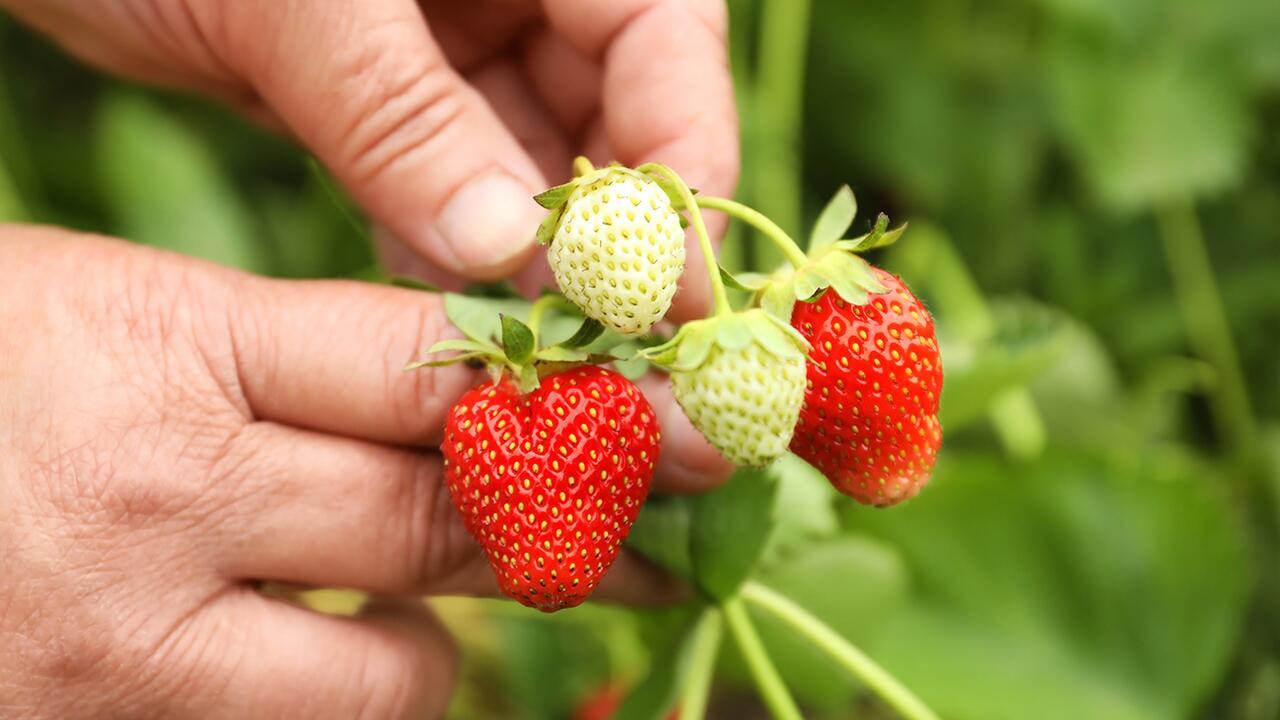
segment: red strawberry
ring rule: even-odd
[[[620,374],[597,366],[580,366],[543,378],[538,388],[523,396],[510,378],[472,388],[453,408],[446,423],[444,444],[445,470],[450,493],[470,532],[485,550],[503,592],[527,606],[550,612],[582,603],[613,562],[646,497],[659,453],[660,432],[653,409],[635,386]]]
[[[871,295],[866,305],[852,305],[828,288],[813,302],[796,303],[791,323],[811,344],[804,404],[790,449],[823,472],[839,491],[865,504],[888,506],[914,496],[930,475],[942,437],[937,415],[942,384],[942,370],[932,317],[899,278],[877,268],[874,275],[889,291]]]

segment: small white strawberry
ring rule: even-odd
[[[692,423],[720,452],[737,465],[765,466],[787,451],[803,403],[806,385],[806,342],[790,327],[758,308],[685,324],[671,341],[644,353],[650,360],[671,370],[675,397]]]
[[[591,171],[565,185],[554,188],[538,196],[538,202],[552,211],[539,229],[539,239],[548,244],[548,259],[561,292],[589,317],[621,335],[643,335],[668,312],[685,262],[684,234],[678,214],[668,194],[654,178],[631,169],[613,166]]]

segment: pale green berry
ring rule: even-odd
[[[605,172],[575,189],[568,199],[548,251],[548,259],[560,290],[588,316],[621,335],[642,335],[665,316],[670,307],[685,263],[684,231],[670,199],[655,181],[632,172],[619,170]]]
[[[797,352],[794,356],[779,357],[753,341],[740,349],[712,348],[705,361],[695,370],[671,373],[675,397],[692,423],[720,452],[737,465],[761,467],[768,464],[787,451],[803,403],[806,386],[805,356]]]

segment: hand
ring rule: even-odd
[[[267,2],[0,0],[0,4],[56,39],[72,53],[111,70],[140,79],[203,91],[286,126],[337,175],[380,225],[413,249],[409,254],[387,242],[392,263],[437,281],[450,276],[484,280],[508,276],[527,265],[541,212],[530,196],[567,178],[572,156],[582,152],[598,164],[615,159],[630,165],[655,159],[673,166],[692,185],[714,195],[731,195],[739,171],[736,117],[725,46],[726,14],[723,0],[423,0],[275,0]],[[690,248],[688,283],[676,300],[675,320],[699,316],[709,307],[701,256]],[[547,280],[542,274],[525,285]]]
[[[494,593],[492,575],[448,500],[436,452],[445,410],[479,375],[459,365],[405,374],[400,368],[450,329],[438,301],[428,294],[351,282],[290,282],[266,280],[124,243],[43,229],[0,226],[0,497],[0,717],[397,717],[442,714],[454,671],[449,638],[420,603],[376,602],[357,620],[321,616],[254,592],[253,580],[360,588],[378,594]],[[679,492],[720,462],[686,425],[670,397],[654,400],[665,426],[683,428],[664,450],[656,486]],[[645,602],[669,600],[678,589],[640,560],[623,555],[600,588],[597,596]]]

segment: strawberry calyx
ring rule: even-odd
[[[779,359],[806,357],[810,344],[790,324],[757,308],[721,315],[687,323],[667,342],[641,351],[637,354],[653,364],[673,372],[691,372],[702,366],[716,346],[728,351],[741,350],[754,342]]]
[[[906,229],[906,223],[890,230],[888,217],[881,212],[871,232],[857,237],[841,239],[856,216],[856,202],[850,188],[843,186],[820,214],[811,234],[808,253],[802,251],[791,237],[761,213],[734,201],[722,198],[699,197],[696,202],[703,208],[720,210],[749,223],[771,240],[787,258],[790,264],[768,275],[752,273],[733,274],[721,269],[721,275],[727,285],[753,293],[752,304],[762,308],[769,314],[788,323],[796,302],[813,302],[826,288],[833,288],[847,303],[864,306],[872,294],[884,293],[887,289],[876,276],[873,267],[859,254],[895,243]]]
[[[622,175],[657,184],[669,198],[676,209],[681,211],[686,205],[679,190],[668,178],[628,167],[615,162],[597,169],[585,157],[579,156],[574,161],[575,176],[567,182],[550,188],[534,196],[534,200],[549,212],[536,230],[536,240],[543,245],[550,244],[573,195],[578,188],[588,186],[611,175]],[[680,215],[681,227],[687,227],[688,221]]]
[[[541,379],[577,365],[609,363],[622,358],[608,352],[596,352],[585,349],[604,333],[603,325],[587,318],[571,337],[549,346],[539,346],[538,326],[541,318],[549,306],[564,304],[565,300],[555,295],[545,295],[535,302],[530,312],[530,320],[527,324],[510,315],[500,314],[501,337],[487,338],[464,332],[468,337],[441,340],[428,349],[427,355],[450,353],[448,357],[422,360],[408,364],[404,370],[443,366],[467,362],[483,362],[495,383],[510,377],[523,394],[538,389]]]

